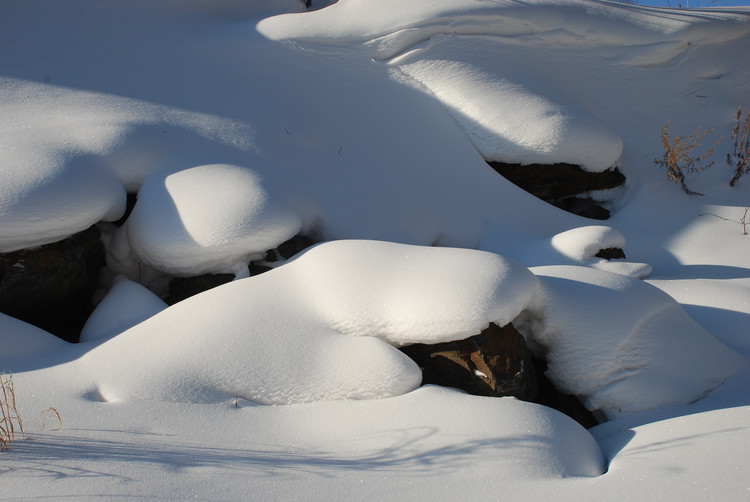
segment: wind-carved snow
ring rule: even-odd
[[[160,270],[176,275],[199,275],[203,273],[233,272],[240,276],[247,275],[247,263],[254,258],[260,258],[263,252],[276,247],[299,232],[302,224],[300,216],[270,196],[263,185],[261,177],[252,170],[240,166],[219,164],[199,166],[172,173],[162,172],[155,173],[145,180],[138,195],[138,200],[126,224],[129,241],[134,252],[142,261]]]
[[[673,405],[687,404],[700,398],[730,377],[747,367],[749,361],[720,342],[688,316],[676,301],[658,289],[638,280],[621,275],[587,268],[567,266],[532,267],[540,283],[537,297],[530,308],[531,316],[525,314],[522,332],[544,348],[548,364],[547,374],[560,390],[582,397],[587,407],[609,419],[624,414]]]

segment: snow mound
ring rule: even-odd
[[[485,160],[525,164],[566,162],[593,171],[602,171],[612,167],[622,154],[623,140],[605,124],[581,110],[577,110],[570,106],[562,106],[498,75],[465,63],[441,60],[427,60],[401,66],[400,71],[431,92],[447,109],[468,135]]]
[[[687,404],[701,397],[747,365],[747,360],[720,342],[691,319],[676,301],[658,289],[636,279],[593,269],[567,266],[547,266],[530,269],[540,281],[539,295],[530,309],[539,323],[533,321],[520,330],[531,339],[545,348],[548,365],[547,374],[561,390],[584,398],[587,408],[611,418],[619,415],[673,405]]]
[[[418,342],[431,343],[464,338],[478,333],[490,323],[507,324],[527,306],[537,285],[534,276],[519,264],[490,253],[463,249],[433,248],[372,241],[338,241],[317,245],[281,267],[261,275],[238,280],[190,298],[159,313],[88,352],[84,359],[100,393],[107,400],[142,398],[173,401],[212,401],[234,395],[262,404],[287,404],[334,399],[374,399],[402,394],[418,387],[422,376],[416,364],[392,346]]]
[[[80,342],[108,339],[122,332],[167,308],[167,304],[148,289],[135,282],[129,280],[122,276],[118,276],[108,293],[97,306],[82,329],[80,336]]]
[[[298,234],[302,223],[299,215],[273,199],[264,187],[260,176],[252,170],[235,165],[215,164],[194,167],[173,173],[165,172],[155,173],[145,180],[138,195],[138,201],[127,222],[127,230],[132,250],[144,262],[162,271],[177,275],[198,275],[204,273],[234,272],[238,275],[247,275],[247,262]]]
[[[305,253],[304,259],[290,264],[305,281],[313,307],[340,332],[358,336],[377,336],[397,346],[415,343],[438,343],[461,339],[480,333],[491,322],[503,326],[513,320],[528,304],[536,287],[535,277],[522,265],[493,253],[463,249],[414,246],[375,241],[336,241],[312,248]]]
[[[642,278],[648,276],[652,269],[651,265],[640,263],[636,263],[617,260],[612,261],[595,256],[601,250],[612,248],[617,248],[621,249],[625,247],[625,237],[617,230],[607,226],[593,225],[594,226],[579,227],[556,234],[551,240],[552,246],[563,255],[575,261],[586,264],[598,269],[633,277]]]
[[[0,368],[0,373],[22,371],[42,367],[59,352],[67,350],[72,345],[37,327],[2,313],[0,313]]]
[[[295,435],[326,445],[338,444],[341,451],[362,458],[370,451],[375,455],[382,450],[382,438],[399,439],[395,454],[419,458],[432,472],[445,468],[467,470],[460,476],[471,478],[482,472],[496,480],[536,479],[562,477],[594,477],[603,474],[605,462],[600,448],[589,432],[568,417],[553,409],[511,398],[493,398],[473,396],[451,389],[428,385],[402,396],[379,401],[319,403],[286,411],[305,414],[297,422]],[[462,460],[469,461],[468,455],[480,461],[474,466],[464,466]]]
[[[625,244],[625,238],[620,232],[608,226],[596,225],[576,228],[558,234],[553,237],[551,242],[554,248],[564,255],[576,261],[584,262],[593,259],[600,250],[611,248],[624,248]]]

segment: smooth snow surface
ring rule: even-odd
[[[737,108],[750,109],[750,8],[665,9],[594,0],[313,0],[310,10],[299,0],[220,0],[0,1],[0,253],[33,247],[66,238],[98,222],[108,259],[101,281],[122,274],[88,321],[81,344],[68,344],[39,329],[0,313],[0,370],[12,372],[26,435],[0,454],[3,499],[310,500],[673,500],[745,500],[748,495],[750,311],[747,221],[750,177],[729,188],[732,171],[724,163]],[[475,334],[490,322],[514,322],[549,361],[548,375],[609,421],[587,431],[557,411],[511,398],[482,398],[420,384],[421,371],[395,347],[420,341],[439,342]],[[628,180],[617,190],[590,193],[613,214],[603,223],[565,213],[509,183],[485,164],[487,159],[520,163],[570,162],[596,172],[616,166]],[[713,129],[696,155],[717,143],[712,169],[685,177],[689,187],[706,196],[689,198],[653,161],[664,154],[658,131],[667,121],[674,136]],[[161,301],[173,276],[231,271],[239,279],[166,308]],[[254,278],[246,265],[300,231],[324,242]],[[622,245],[628,260],[597,259],[598,249]],[[138,195],[134,212],[122,227],[113,224],[125,211],[126,194]],[[61,429],[38,416],[51,405],[63,417]]]

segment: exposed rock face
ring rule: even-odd
[[[619,248],[605,248],[607,249],[602,249],[597,252],[594,256],[608,260],[619,259],[626,259],[626,256],[623,250]]]
[[[511,324],[501,328],[492,323],[479,334],[463,340],[431,345],[417,344],[401,348],[423,369],[423,384],[429,383],[459,388],[472,394],[490,396],[515,396],[525,400],[534,400],[538,390],[536,375],[531,357],[523,337]]]
[[[169,294],[164,300],[168,305],[172,305],[192,296],[221,285],[232,281],[236,277],[232,274],[204,274],[202,275],[182,278],[182,277],[173,278],[169,284]]]
[[[501,328],[492,323],[479,334],[463,340],[432,345],[418,344],[400,348],[417,363],[423,371],[423,384],[432,384],[461,389],[471,394],[495,397],[510,396],[544,405],[561,411],[587,428],[598,424],[597,419],[573,396],[559,392],[544,374],[547,366],[545,360],[532,357],[523,337],[510,323]]]
[[[527,165],[513,164],[492,161],[487,163],[496,171],[510,181],[528,192],[545,201],[572,213],[595,219],[605,219],[609,218],[609,212],[590,198],[578,196],[588,192],[615,188],[624,184],[626,177],[616,168],[601,172],[588,172],[578,166],[564,163],[550,164],[531,164]]]
[[[94,226],[65,240],[32,249],[26,249],[0,255],[0,311],[46,330],[68,341],[77,341],[81,328],[94,307],[91,301],[97,283],[99,270],[104,266],[105,255],[98,228]]]

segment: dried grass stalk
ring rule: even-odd
[[[683,191],[690,196],[705,195],[689,189],[685,181],[685,173],[692,174],[703,172],[713,166],[715,161],[704,164],[713,154],[718,143],[701,155],[695,157],[693,150],[701,146],[701,142],[712,130],[702,131],[700,127],[687,137],[683,136],[671,137],[669,130],[669,121],[659,130],[664,149],[663,159],[654,159],[655,164],[667,169],[668,178],[680,184]]]
[[[745,116],[744,123],[742,120],[742,106],[737,110],[736,117],[737,123],[731,133],[730,140],[733,145],[733,152],[727,155],[727,164],[736,169],[730,182],[730,186],[734,186],[742,175],[750,171],[750,115]]]

